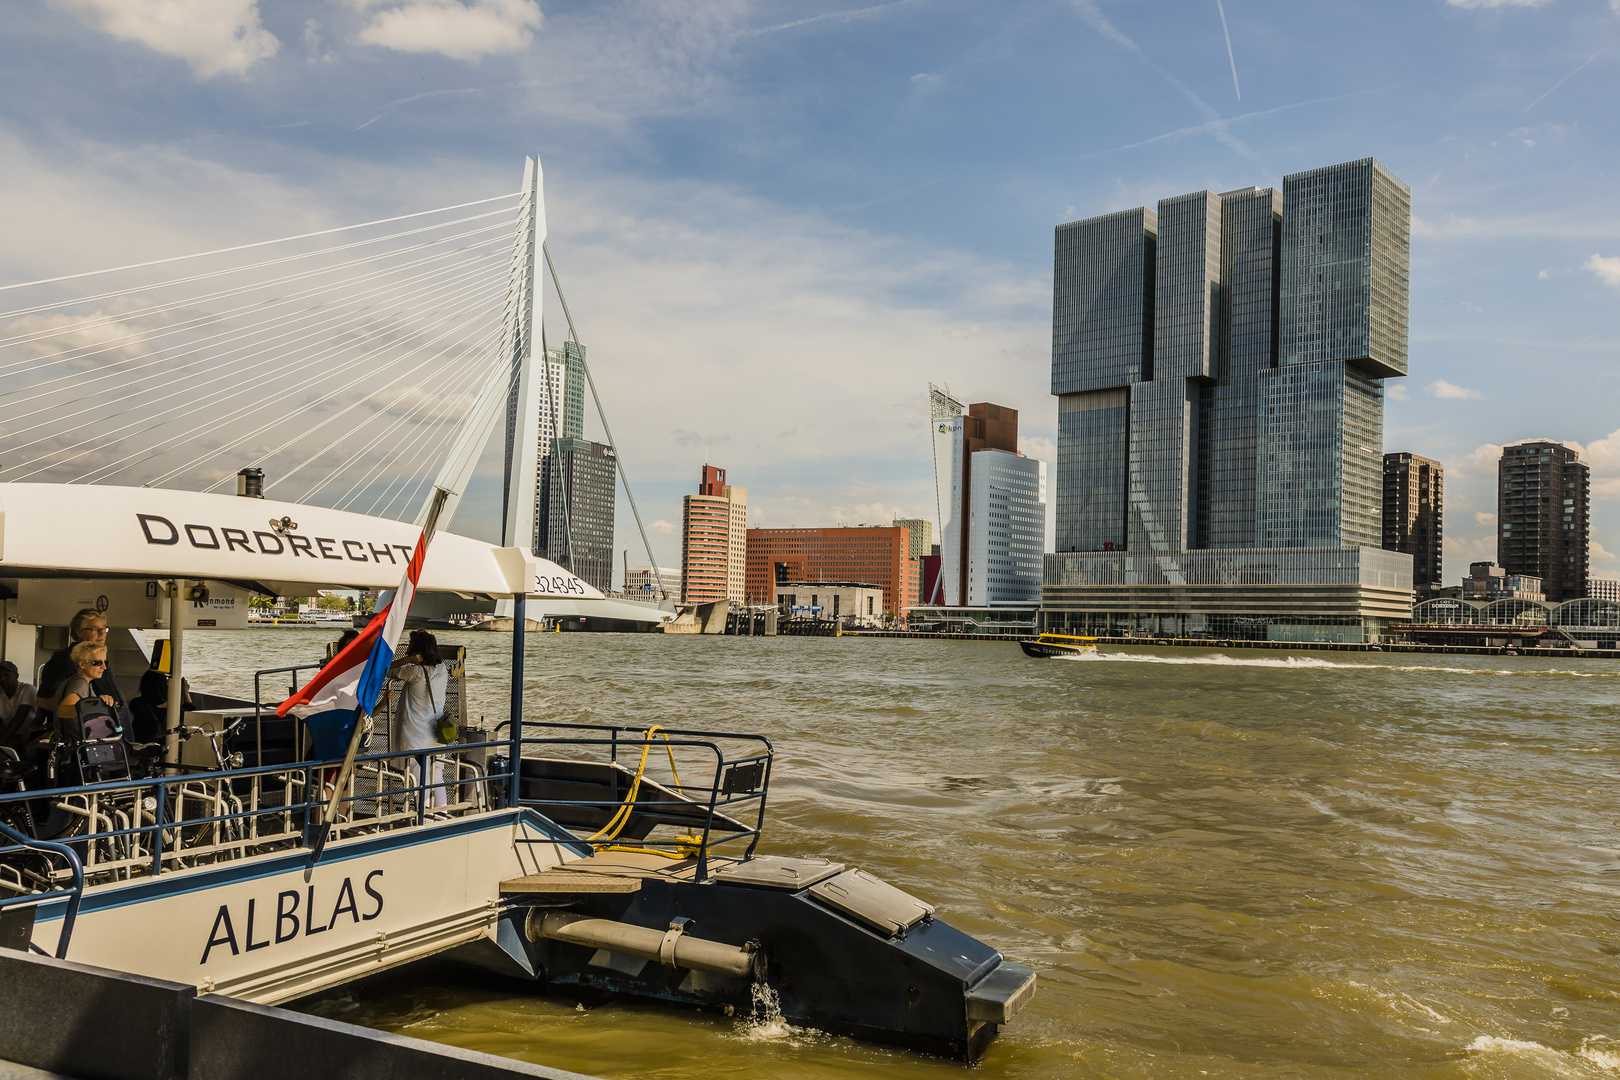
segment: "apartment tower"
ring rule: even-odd
[[[1444,469],[1438,462],[1409,453],[1388,453],[1383,458],[1382,546],[1386,550],[1405,552],[1413,557],[1413,590],[1418,599],[1426,599],[1430,593],[1442,587]]]
[[[1540,576],[1547,601],[1556,603],[1587,596],[1589,545],[1590,469],[1575,450],[1555,441],[1529,440],[1505,446],[1499,461],[1498,532],[1498,562],[1508,574]]]

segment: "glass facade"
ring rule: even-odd
[[[1490,632],[1510,628],[1517,630],[1546,628],[1540,639],[1555,647],[1577,646],[1610,649],[1620,648],[1620,602],[1588,598],[1571,600],[1560,603],[1519,598],[1509,598],[1488,603],[1448,598],[1428,600],[1414,606],[1410,622],[1416,638],[1423,639],[1427,629],[1430,635],[1461,644],[1485,643],[1457,637],[1454,633],[1477,630],[1488,638]],[[1451,631],[1454,635],[1448,639],[1437,631]]]
[[[1345,545],[1380,545],[1382,537],[1382,382],[1350,369],[1343,360],[1285,366],[1261,378],[1260,453],[1257,543],[1273,547],[1315,547]]]
[[[1045,462],[1000,450],[983,450],[972,453],[967,606],[974,607],[993,606],[1011,603],[1034,603],[1040,600],[1045,542],[1046,473]]]
[[[1409,254],[1410,250],[1410,189],[1372,158],[1286,176],[1284,182],[1285,215],[1282,248],[1281,360],[1284,365],[1337,360],[1349,361],[1380,378],[1407,374]]]
[[[1250,187],[1218,194],[1204,191],[1162,200],[1156,205],[1064,225],[1056,229],[1052,390],[1059,398],[1056,555],[1114,552],[1179,557],[1210,551],[1377,549],[1383,534],[1382,378],[1405,374],[1410,191],[1377,162],[1369,159],[1288,176],[1283,190]],[[1163,577],[1165,587],[1184,584],[1180,569]],[[1308,560],[1307,575],[1331,570]]]
[[[1184,551],[1169,555],[1061,553],[1048,557],[1043,581],[1046,586],[1238,585],[1247,586],[1341,585],[1400,591],[1408,588],[1410,561],[1404,554],[1373,548],[1328,548],[1278,551],[1271,549]]]
[[[1232,378],[1254,376],[1278,365],[1277,329],[1280,312],[1280,257],[1283,204],[1281,193],[1271,188],[1250,188],[1221,195],[1223,279],[1226,285],[1228,335],[1225,367],[1219,374]]]
[[[1056,484],[1056,548],[1063,551],[1103,551],[1124,550],[1126,533],[1126,480],[1129,428],[1129,391],[1124,389],[1064,395],[1059,398],[1059,436]]]
[[[1188,399],[1189,385],[1187,379],[1175,378],[1135,384],[1131,387],[1127,551],[1178,551],[1188,548],[1189,480],[1194,434],[1194,409]]]
[[[1052,394],[1063,394],[1124,386],[1152,376],[1157,214],[1143,207],[1057,227],[1056,231],[1053,311]]]
[[[1205,191],[1159,201],[1157,214],[1158,232],[1153,309],[1154,323],[1152,377],[1157,380],[1211,377],[1217,365],[1216,356],[1223,341],[1221,311],[1225,295],[1222,279],[1222,199]]]
[[[616,485],[616,459],[611,446],[575,438],[558,439],[554,454],[543,457],[534,552],[566,568],[602,592],[611,591]]]

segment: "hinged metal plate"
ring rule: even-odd
[[[902,933],[917,923],[932,916],[934,909],[929,905],[862,870],[853,869],[813,885],[810,894],[827,905],[890,936]]]
[[[813,885],[843,871],[846,865],[819,858],[791,858],[771,856],[756,856],[750,859],[715,870],[711,875],[716,881],[731,884],[756,885],[796,891]]]

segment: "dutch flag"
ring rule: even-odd
[[[360,715],[372,713],[399,643],[430,542],[447,492],[440,489],[402,580],[390,603],[375,615],[364,630],[316,673],[304,687],[277,707],[276,716],[281,717],[298,707],[312,738],[316,759],[344,758]]]

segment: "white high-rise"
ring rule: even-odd
[[[972,483],[968,516],[968,582],[966,606],[981,607],[1039,603],[1045,538],[1047,464],[1021,454],[992,449],[973,452],[971,466]]]
[[[940,573],[937,593],[924,601],[950,607],[985,607],[1038,604],[1040,597],[1043,555],[1045,548],[1046,465],[1017,452],[1017,411],[984,402],[964,407],[947,393],[931,386],[930,436],[933,444],[939,514]]]

